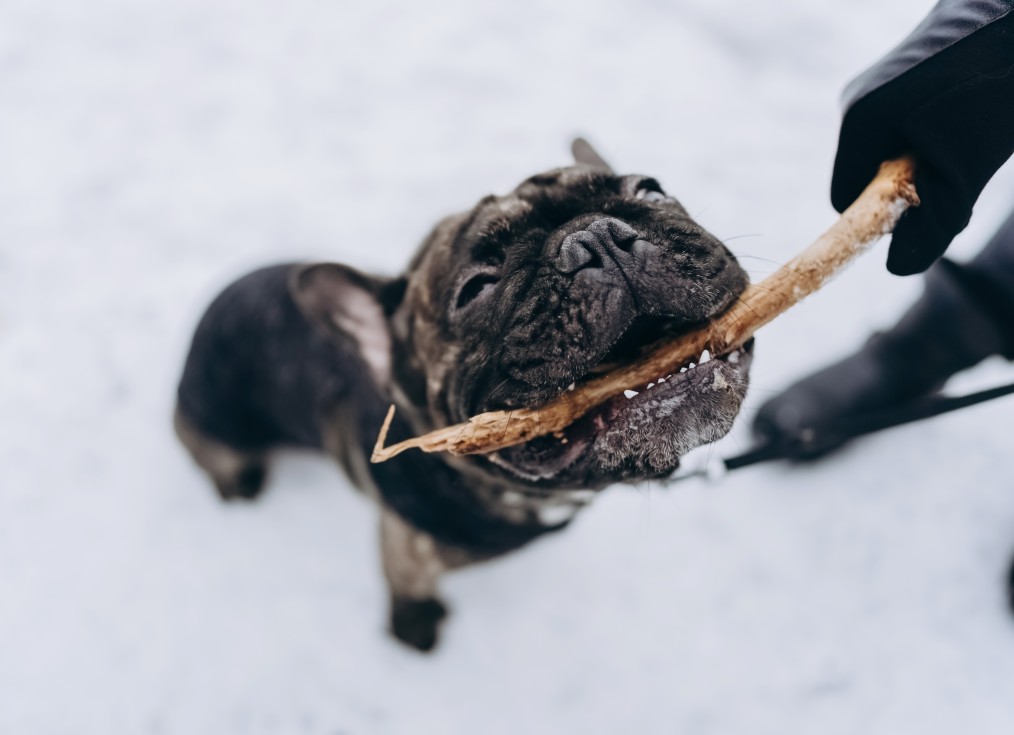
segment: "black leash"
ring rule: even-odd
[[[715,460],[707,466],[675,475],[672,480],[677,481],[694,477],[710,477],[763,462],[782,459],[786,460],[805,461],[817,459],[855,438],[950,412],[1009,395],[1014,394],[1014,383],[960,396],[937,396],[893,409],[856,416],[827,428],[802,430],[799,435],[785,442],[766,442],[744,453],[725,459]]]

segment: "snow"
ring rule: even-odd
[[[930,2],[693,2],[328,3],[317,0],[198,2],[7,0],[0,13],[0,733],[184,734],[281,733],[1009,733],[1014,725],[1014,619],[1006,612],[1002,579],[1014,547],[1010,399],[868,438],[816,467],[765,466],[676,487],[614,488],[593,503],[567,531],[505,558],[449,577],[445,592],[455,611],[434,656],[408,652],[383,634],[385,600],[376,549],[376,514],[325,458],[289,455],[280,462],[261,503],[223,506],[170,433],[173,390],[191,328],[207,301],[228,280],[263,262],[324,256],[388,274],[398,270],[437,218],[565,160],[568,138],[582,132],[619,168],[655,175],[760,278],[831,224],[827,187],[837,133],[837,96],[847,79],[897,42],[929,10]],[[918,294],[920,281],[887,275],[882,245],[832,285],[760,333],[749,405],[732,437],[701,452],[731,454],[748,445],[747,421],[760,400],[805,371],[848,351]],[[988,187],[972,224],[951,252],[967,258],[1006,214],[1014,179],[1007,169]],[[996,360],[957,380],[958,390],[1010,380],[1010,367]]]

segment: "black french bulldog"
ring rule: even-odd
[[[445,608],[437,596],[437,581],[444,571],[511,551],[544,534],[563,528],[596,491],[616,482],[669,476],[689,449],[722,437],[731,427],[747,388],[750,348],[688,366],[647,386],[633,386],[563,431],[487,455],[456,457],[407,452],[383,464],[368,464],[372,447],[389,404],[398,405],[390,442],[456,423],[482,411],[541,405],[594,374],[632,360],[656,340],[709,321],[736,300],[748,281],[734,257],[650,177],[616,175],[584,141],[574,144],[575,165],[532,176],[506,196],[486,196],[472,210],[441,220],[401,278],[378,278],[339,264],[281,265],[253,272],[228,287],[212,304],[198,326],[178,390],[177,434],[226,499],[256,497],[264,483],[269,452],[283,446],[315,447],[338,457],[353,482],[380,502],[383,565],[391,593],[391,629],[396,637],[421,651],[434,647]]]

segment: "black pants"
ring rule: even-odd
[[[982,249],[969,263],[959,264],[944,258],[927,271],[925,294],[883,337],[897,360],[906,361],[917,356],[922,363],[914,372],[925,377],[926,387],[997,353],[1014,360],[1014,211]]]
[[[980,286],[979,297],[985,307],[995,318],[1007,338],[1006,349],[1001,351],[1006,357],[1014,359],[1014,210],[985,246],[964,268],[971,277],[972,282]]]

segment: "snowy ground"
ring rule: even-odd
[[[173,439],[169,420],[175,383],[191,328],[206,302],[226,281],[259,263],[320,256],[394,273],[436,218],[565,159],[572,133],[587,134],[620,168],[655,175],[761,276],[832,221],[827,192],[842,83],[896,42],[928,9],[930,2],[791,0],[780,2],[407,2],[236,1],[5,0],[0,12],[0,732],[6,735],[308,733],[1008,733],[1014,731],[1014,620],[1005,612],[1001,579],[1014,546],[1010,400],[869,439],[816,468],[753,468],[714,486],[614,488],[566,532],[498,562],[453,576],[446,589],[455,610],[439,652],[424,658],[398,646],[383,634],[384,597],[375,545],[375,514],[325,459],[293,455],[282,462],[262,503],[223,507]],[[914,298],[920,282],[888,277],[881,249],[802,309],[766,329],[758,343],[751,406],[793,377],[846,351]],[[1012,199],[1014,171],[995,179],[955,252],[966,257],[1000,220]],[[998,361],[961,380],[962,389],[1010,378],[1010,367]],[[745,421],[712,452],[731,453],[746,445]]]

